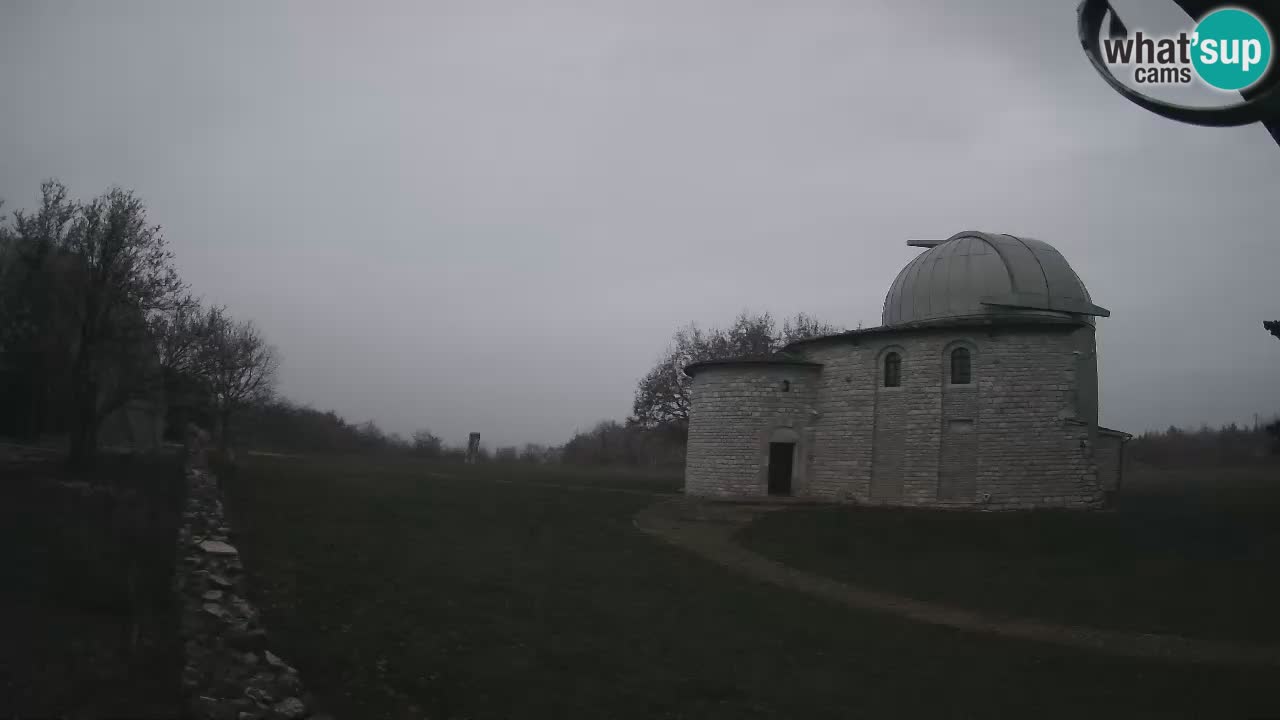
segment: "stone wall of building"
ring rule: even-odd
[[[819,414],[811,421],[813,461],[810,488],[814,497],[895,504],[981,505],[999,507],[1090,505],[1100,500],[1096,466],[1093,457],[1097,407],[1092,327],[1084,326],[994,326],[981,329],[941,329],[879,334],[803,346],[808,359],[822,364],[815,407]],[[971,352],[972,382],[966,386],[950,384],[950,351],[963,345]],[[892,350],[901,356],[901,386],[883,387],[883,356]],[[1083,425],[1066,422],[1070,417],[1087,421]]]
[[[686,482],[687,493],[710,496],[758,496],[767,493],[768,435],[775,427],[794,427],[799,439],[793,494],[836,501],[888,504],[1002,508],[1094,506],[1102,501],[1098,459],[1115,464],[1110,455],[1098,455],[1096,362],[1093,328],[1087,325],[995,325],[987,327],[913,330],[841,338],[798,346],[807,359],[822,367],[731,365],[702,368],[694,377]],[[971,352],[971,384],[950,383],[950,352],[960,346]],[[883,387],[883,357],[890,351],[901,356],[900,387]],[[792,393],[780,392],[781,380],[792,379]]]
[[[720,497],[767,495],[767,472],[769,445],[771,438],[797,442],[793,470],[793,494],[807,494],[810,438],[808,428],[818,377],[817,367],[798,365],[736,364],[704,368],[693,377],[691,392],[692,405],[687,454],[685,492],[690,495]]]

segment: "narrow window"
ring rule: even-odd
[[[899,354],[895,352],[891,352],[886,355],[884,361],[884,387],[899,387],[901,378],[901,359]]]
[[[970,351],[965,348],[956,348],[951,354],[951,369],[950,374],[951,380],[951,384],[971,384],[971,362]]]
[[[790,380],[783,380],[781,386],[782,392],[789,392],[791,387]]]

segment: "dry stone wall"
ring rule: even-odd
[[[217,478],[208,471],[198,436],[188,442],[187,495],[183,525],[179,537],[179,563],[175,581],[180,600],[181,626],[185,660],[183,683],[189,702],[189,716],[195,720],[333,720],[327,715],[314,714],[314,698],[305,690],[298,671],[272,650],[259,612],[248,600],[244,568],[225,520]]]

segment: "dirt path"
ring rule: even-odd
[[[1168,635],[1140,634],[1052,624],[1028,620],[995,616],[854,586],[782,564],[744,548],[732,540],[735,533],[762,513],[786,508],[781,504],[743,504],[696,502],[681,498],[657,503],[637,513],[634,521],[637,528],[721,565],[760,580],[846,605],[851,608],[889,613],[909,620],[963,630],[1095,651],[1120,656],[1203,663],[1280,665],[1280,648],[1247,646]]]

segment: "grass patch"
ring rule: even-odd
[[[738,535],[744,546],[793,566],[868,587],[1003,615],[1138,632],[1167,633],[1248,643],[1280,644],[1280,576],[1274,569],[1280,543],[1280,473],[1265,467],[1204,473],[1147,470],[1137,476],[1113,512],[1042,511],[1019,513],[975,513],[863,508],[816,508],[768,514]]]
[[[96,470],[79,476],[66,473],[58,456],[11,446],[0,447],[0,566],[5,570],[0,589],[0,713],[4,717],[98,717],[173,718],[181,714],[181,654],[172,586],[177,530],[181,515],[181,473],[176,457],[146,459],[106,455]]]
[[[653,500],[639,494],[570,491],[522,480],[636,488],[627,477],[526,469],[251,458],[227,483],[233,524],[269,627],[281,648],[342,718],[662,718],[1080,716],[1259,715],[1278,712],[1271,671],[1170,666],[1135,662],[921,626],[874,614],[862,614],[740,577],[635,531],[632,514]]]
[[[587,488],[616,489],[657,493],[677,493],[683,489],[683,475],[678,471],[619,467],[615,468],[598,468],[527,463],[511,463],[489,462],[473,465],[449,461],[430,461],[403,455],[348,455],[318,456],[250,454],[245,457],[255,472],[277,467],[295,473],[297,463],[301,462],[309,466],[324,465],[326,474],[369,479],[414,477],[424,479],[449,477],[482,479],[491,482],[516,483],[534,486],[547,483]]]

